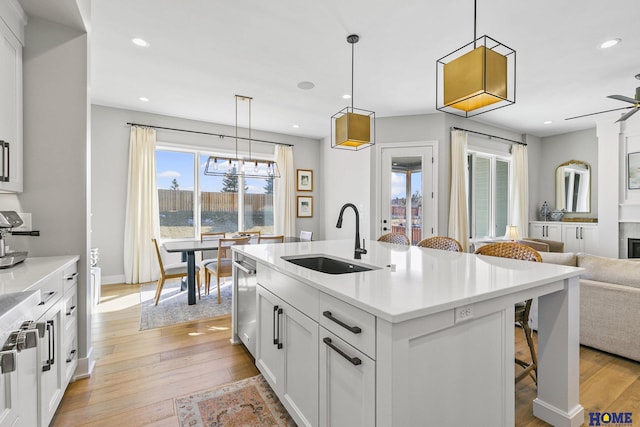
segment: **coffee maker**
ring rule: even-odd
[[[28,252],[7,252],[4,238],[8,234],[14,234],[13,228],[20,227],[23,223],[22,218],[14,211],[0,211],[0,268],[8,268],[25,260],[27,256]]]

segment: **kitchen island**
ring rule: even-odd
[[[429,425],[448,426],[475,425],[514,426],[514,303],[539,296],[538,398],[534,400],[534,415],[556,426],[577,426],[583,423],[584,411],[578,401],[579,373],[579,269],[570,267],[396,245],[371,241],[367,242],[368,253],[358,261],[353,260],[353,240],[239,246],[232,250],[257,261],[256,336],[256,364],[298,425],[403,426]],[[345,260],[356,266],[369,266],[370,271],[341,274],[327,274],[293,264],[282,257],[311,257],[321,255]]]

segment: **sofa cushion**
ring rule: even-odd
[[[565,253],[559,252],[540,252],[543,262],[569,266],[576,267],[577,265],[577,258],[575,253],[569,252]]]
[[[581,276],[581,278],[595,281],[611,283],[640,288],[640,262],[630,260],[609,258],[579,253],[577,256],[577,266],[585,268],[585,272]]]

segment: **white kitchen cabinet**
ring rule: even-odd
[[[313,320],[262,287],[257,286],[257,304],[258,334],[256,356],[256,364],[291,415],[299,426],[318,426],[318,323]]]
[[[15,367],[16,355],[16,350],[0,351],[0,364],[2,367],[0,370],[0,427],[13,427],[16,423],[19,413],[19,408],[17,375]]]
[[[319,408],[319,426],[341,426],[366,427],[375,425],[376,410],[375,401],[375,361],[323,327],[320,327]]]
[[[562,224],[558,222],[535,221],[537,222],[530,222],[530,229],[528,237],[544,239],[559,241],[562,241]]]
[[[22,167],[23,145],[22,66],[22,44],[6,23],[3,16],[0,16],[0,91],[1,95],[0,100],[0,192],[21,192],[23,188],[23,172]]]
[[[577,223],[575,224],[563,224],[563,240],[565,244],[564,252],[582,252],[592,254],[598,254],[598,246],[597,232],[598,233],[597,225],[591,224]]]
[[[40,414],[41,426],[45,426],[49,424],[62,398],[66,384],[63,377],[64,362],[62,359],[61,337],[62,338],[61,328],[62,322],[62,305],[59,300],[38,321],[46,323],[46,328],[44,342],[40,347],[41,372],[40,377]]]

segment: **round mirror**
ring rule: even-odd
[[[590,185],[591,181],[590,174],[590,165],[585,162],[575,160],[571,160],[558,166],[556,170],[555,182],[556,188],[556,209],[576,213],[586,213],[590,212]]]

